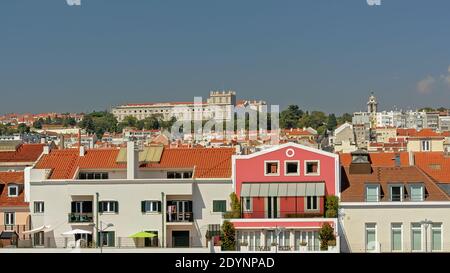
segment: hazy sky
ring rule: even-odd
[[[0,0],[0,113],[14,112],[81,111],[102,110],[119,103],[182,100],[193,100],[193,96],[207,96],[211,89],[236,89],[239,98],[260,99],[284,107],[289,104],[297,104],[304,109],[314,109],[338,113],[363,110],[370,90],[374,90],[382,110],[393,107],[450,106],[450,0],[382,0],[382,6],[370,6],[363,0],[129,0],[81,0],[82,6],[68,6],[65,0]]]

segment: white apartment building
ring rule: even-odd
[[[30,202],[32,243],[33,247],[69,247],[81,243],[106,247],[206,247],[207,243],[206,236],[207,232],[217,232],[222,219],[222,215],[230,206],[229,194],[233,191],[231,177],[231,157],[235,150],[226,148],[181,148],[171,149],[160,146],[150,146],[138,151],[133,142],[127,142],[127,148],[115,149],[98,149],[86,150],[82,147],[79,149],[54,150],[45,149],[44,153],[35,165],[25,170],[25,199]],[[148,238],[132,238],[141,231],[146,233]]]

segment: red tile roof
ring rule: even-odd
[[[445,155],[441,152],[415,152],[414,155],[415,165],[419,167],[430,176],[435,180],[440,183],[450,183],[450,156]]]
[[[365,201],[365,183],[375,183],[380,184],[382,196],[381,201],[389,201],[389,183],[400,183],[406,186],[410,183],[424,183],[427,194],[425,198],[426,201],[449,201],[450,197],[432,180],[416,166],[398,167],[372,167],[372,172],[369,174],[351,174],[348,167],[342,167],[341,194],[341,200],[344,202],[361,202]]]
[[[28,206],[28,202],[24,202],[24,193],[23,189],[24,177],[24,172],[0,172],[0,207],[13,207],[20,206],[18,207]],[[19,197],[8,197],[8,184],[19,184]]]
[[[165,168],[170,169],[191,168],[195,167],[194,178],[231,178],[231,157],[236,150],[232,148],[164,148],[161,158],[159,163],[145,164],[140,167],[146,168]],[[34,168],[41,169],[52,169],[49,179],[72,179],[75,175],[77,169],[97,169],[101,170],[114,169],[126,169],[126,163],[116,163],[116,159],[119,153],[119,149],[93,149],[87,150],[84,156],[80,157],[78,149],[68,149],[64,150],[52,150],[49,155],[44,155]]]
[[[0,151],[0,162],[33,162],[37,160],[41,154],[43,150],[44,144],[21,144],[17,149],[16,151]]]
[[[400,162],[401,166],[408,166],[409,164],[409,156],[407,152],[401,152],[397,153],[393,152],[380,152],[378,153],[369,153],[369,159],[371,162],[372,166],[377,167],[394,167],[396,163],[395,162],[396,153],[400,155]],[[350,165],[352,159],[352,155],[349,153],[341,153],[340,155],[340,159],[341,165],[345,166],[346,167]]]

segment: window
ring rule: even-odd
[[[441,251],[442,249],[442,224],[440,223],[434,223],[431,225],[432,239],[431,237],[432,243],[432,251]]]
[[[79,177],[80,180],[102,180],[109,179],[109,176],[107,172],[81,172],[78,177]]]
[[[320,174],[320,170],[319,161],[306,161],[305,164],[305,175],[318,175]]]
[[[167,179],[188,179],[192,178],[192,172],[167,172]]]
[[[430,151],[431,149],[431,145],[430,140],[422,140],[421,143],[421,150],[424,151]]]
[[[279,175],[279,163],[276,161],[269,161],[265,162],[265,175]]]
[[[316,196],[307,196],[306,199],[306,210],[318,210],[318,204],[319,198]]]
[[[18,185],[8,185],[8,197],[17,197],[19,194],[19,189]]]
[[[420,223],[413,223],[411,224],[412,232],[411,245],[411,249],[414,251],[421,251],[422,249],[422,227]]]
[[[245,197],[243,198],[244,210],[246,212],[251,212],[252,210],[252,198],[250,197]]]
[[[402,251],[403,247],[402,246],[402,224],[400,223],[396,223],[391,225],[391,236],[392,242],[391,247],[392,251]]]
[[[38,201],[34,202],[34,213],[44,213],[44,202],[42,201]]]
[[[34,246],[44,246],[44,233],[45,232],[41,231],[36,233],[33,235],[34,242]]]
[[[366,185],[366,202],[378,202],[379,200],[379,195],[380,197],[379,190],[380,189],[379,185]]]
[[[109,213],[118,213],[118,202],[116,201],[100,201],[99,204],[99,212],[104,213],[104,212]]]
[[[110,247],[114,247],[115,245],[115,232],[113,231],[101,231],[103,232],[98,232],[98,244],[102,246]]]
[[[15,213],[13,212],[5,212],[4,215],[5,215],[5,219],[4,221],[5,225],[15,225]]]
[[[71,204],[71,212],[74,213],[92,213],[92,201],[72,201]]]
[[[367,223],[365,227],[366,241],[366,251],[375,251],[377,250],[376,233],[376,224],[374,223]]]
[[[390,189],[390,201],[397,202],[398,202],[402,201],[403,197],[403,186],[391,186]]]
[[[285,175],[299,175],[299,161],[285,161]]]
[[[410,188],[410,200],[413,201],[423,201],[424,199],[424,187],[421,185],[411,185]]]
[[[157,212],[161,212],[161,201],[142,201],[141,204],[141,211],[145,213],[147,212],[151,212],[155,213]]]
[[[226,212],[226,200],[213,200],[213,212]]]

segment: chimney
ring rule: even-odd
[[[50,146],[46,145],[44,146],[43,147],[43,154],[49,155],[48,154],[50,153]]]
[[[414,155],[412,151],[410,151],[408,152],[409,160],[409,164],[410,166],[414,166],[415,164]]]
[[[132,141],[128,141],[127,144],[127,179],[130,180],[136,179],[138,175],[137,176],[139,164],[138,162],[139,152],[136,148],[135,145],[136,144]]]
[[[45,144],[46,142],[46,138],[45,137],[41,137],[41,144]]]
[[[59,144],[61,150],[65,148],[65,142],[64,135],[62,134],[60,134],[60,144],[59,142],[60,146]]]
[[[79,149],[79,156],[82,157],[85,155],[85,147],[84,146],[80,146]]]

